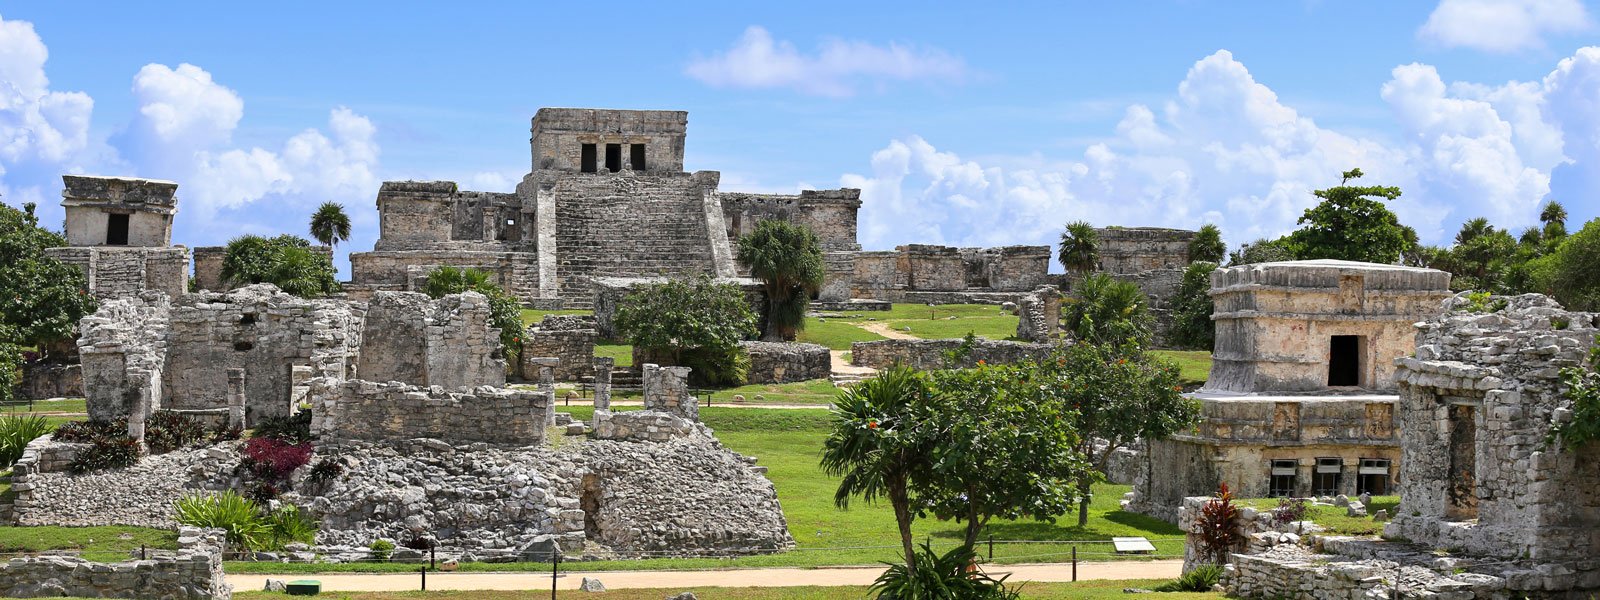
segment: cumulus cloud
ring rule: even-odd
[[[1580,0],[1442,0],[1418,32],[1419,38],[1448,47],[1464,47],[1500,53],[1543,47],[1546,34],[1578,33],[1591,29],[1592,23],[1587,11]]]
[[[1502,85],[1446,84],[1434,67],[1417,64],[1396,67],[1380,93],[1392,110],[1399,137],[1379,139],[1325,128],[1284,103],[1226,50],[1198,60],[1159,111],[1140,104],[1129,106],[1114,131],[1075,156],[1056,161],[1038,156],[971,161],[916,136],[895,140],[871,156],[871,172],[843,176],[841,185],[863,188],[862,244],[879,249],[908,241],[977,245],[1052,242],[1065,222],[1082,219],[1101,224],[1195,227],[1206,222],[1219,224],[1234,244],[1292,231],[1303,210],[1317,202],[1310,191],[1338,183],[1339,172],[1358,166],[1368,174],[1362,183],[1400,186],[1406,195],[1390,206],[1428,240],[1443,241],[1465,219],[1484,215],[1509,228],[1532,223],[1552,186],[1551,173],[1566,169],[1591,178],[1575,185],[1591,185],[1600,166],[1600,112],[1591,100],[1600,96],[1600,48],[1581,50],[1542,82],[1512,82]]]
[[[92,99],[84,93],[51,91],[44,69],[49,52],[30,22],[0,19],[0,175],[20,163],[46,163],[52,165],[68,162],[88,146],[88,131],[93,105]]]
[[[964,60],[938,49],[893,43],[878,45],[868,42],[826,38],[813,54],[801,53],[791,42],[774,39],[767,30],[759,26],[749,26],[728,50],[722,53],[693,60],[684,71],[689,77],[715,87],[750,88],[787,88],[807,94],[836,97],[851,96],[864,86],[880,85],[894,81],[961,81],[970,75]]]

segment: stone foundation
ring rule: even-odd
[[[188,292],[189,252],[184,246],[167,247],[62,247],[45,249],[46,256],[80,267],[86,275],[88,289],[96,298],[104,300],[133,296],[144,290],[160,291],[174,297]]]
[[[179,552],[163,553],[149,559],[104,563],[98,563],[71,556],[35,556],[14,558],[0,564],[0,596],[11,598],[31,598],[68,596],[91,598],[158,598],[178,600],[224,600],[231,598],[232,586],[225,584],[221,559],[224,533],[220,530],[202,530],[185,527],[180,530]]]
[[[312,381],[310,397],[313,408],[313,434],[331,440],[376,440],[430,438],[461,442],[477,442],[506,445],[538,445],[545,441],[546,424],[554,405],[553,397],[546,393],[481,386],[469,392],[447,392],[437,387],[420,387],[393,382],[381,383],[360,380],[338,381],[329,378]]]
[[[750,357],[751,365],[747,382],[754,384],[777,384],[829,378],[831,372],[831,356],[827,347],[815,344],[762,342],[749,341],[740,343]]]
[[[548,315],[542,322],[529,327],[522,340],[523,348],[521,355],[521,377],[531,380],[537,378],[537,367],[532,361],[539,358],[555,358],[560,360],[554,368],[554,378],[559,381],[576,382],[594,373],[592,362],[597,334],[593,319],[582,319],[570,316]]]
[[[879,368],[885,368],[897,363],[917,369],[933,369],[944,368],[945,354],[960,347],[964,341],[960,339],[924,340],[919,339],[893,339],[852,343],[852,365]],[[1031,359],[1038,360],[1048,356],[1053,348],[1051,344],[988,340],[979,338],[961,361],[954,366],[958,368],[971,368],[981,361],[987,364],[1011,364]]]

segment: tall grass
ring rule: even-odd
[[[176,519],[181,524],[205,528],[218,528],[226,531],[226,540],[234,549],[250,551],[259,550],[278,550],[290,543],[313,543],[319,524],[296,506],[287,504],[275,511],[265,511],[255,502],[229,489],[219,494],[186,496],[175,503]]]
[[[9,416],[0,418],[0,469],[9,467],[20,459],[27,444],[37,438],[50,433],[53,428],[45,418],[38,416]]]

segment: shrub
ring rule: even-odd
[[[271,526],[261,513],[256,503],[230,490],[218,494],[186,496],[175,503],[176,521],[184,525],[207,528],[220,528],[226,532],[226,539],[229,544],[244,550],[254,550],[259,548],[271,538]]]
[[[97,439],[110,436],[126,435],[127,427],[127,418],[119,418],[111,421],[73,421],[64,423],[57,428],[54,437],[55,441],[71,443],[91,443]]]
[[[208,438],[206,427],[198,419],[168,410],[161,410],[153,413],[147,421],[145,441],[152,454],[159,454],[173,451],[184,447],[199,444]]]
[[[965,599],[982,600],[1008,600],[1022,597],[1019,589],[1008,589],[1004,584],[1005,576],[997,580],[975,570],[969,570],[976,557],[973,550],[964,546],[959,546],[942,555],[938,554],[925,542],[916,554],[914,574],[903,564],[893,564],[877,578],[869,591],[881,600]]]
[[[662,364],[692,366],[691,380],[700,383],[741,383],[749,367],[737,342],[756,336],[756,317],[738,286],[716,282],[706,275],[688,280],[674,280],[659,284],[639,287],[625,297],[618,307],[615,321],[619,332],[645,356]]]
[[[311,441],[310,425],[312,416],[310,410],[302,410],[288,417],[270,417],[262,419],[254,429],[253,438],[269,438],[297,444]]]
[[[379,561],[387,561],[395,549],[395,544],[387,540],[379,539],[371,543],[369,550],[373,559]]]
[[[1151,589],[1156,592],[1208,592],[1218,583],[1224,570],[1221,565],[1210,564],[1199,566],[1183,574],[1179,578]]]
[[[1276,527],[1299,521],[1304,521],[1308,510],[1308,502],[1303,498],[1280,498],[1278,508],[1273,511],[1273,523]]]
[[[272,238],[250,235],[236,237],[227,244],[222,265],[222,277],[235,285],[271,283],[288,293],[303,297],[320,297],[339,292],[340,287],[335,279],[333,265],[328,258],[312,251],[309,242],[296,236],[285,234]]]
[[[1142,344],[1150,339],[1153,322],[1149,312],[1148,297],[1133,283],[1114,279],[1104,273],[1087,276],[1075,283],[1072,295],[1062,309],[1062,326],[1072,332],[1078,340],[1094,343],[1133,343]]]
[[[110,435],[94,438],[89,447],[81,450],[69,464],[70,471],[75,474],[79,474],[112,469],[121,469],[131,467],[139,461],[140,443],[124,435]]]
[[[293,504],[284,504],[280,508],[265,515],[265,520],[268,526],[271,541],[268,549],[280,549],[291,543],[314,544],[319,525],[317,521]]]
[[[218,442],[239,440],[242,436],[242,431],[241,427],[222,422],[210,430],[208,435],[211,442],[215,443]]]
[[[244,450],[247,457],[240,464],[248,464],[247,468],[255,475],[271,481],[286,481],[294,470],[309,463],[312,447],[310,443],[291,443],[273,438],[252,438],[246,444]]]
[[[1169,335],[1173,343],[1181,348],[1211,350],[1214,344],[1215,323],[1211,318],[1214,307],[1209,294],[1211,273],[1217,269],[1217,263],[1207,262],[1193,262],[1186,268],[1177,292],[1171,302],[1174,322]]]
[[[323,458],[313,465],[307,479],[311,484],[321,484],[332,480],[345,472],[343,466],[334,459],[330,458]]]
[[[26,446],[35,439],[50,433],[50,427],[45,418],[37,416],[9,416],[0,418],[0,469],[8,468],[20,459]]]
[[[1578,367],[1566,367],[1560,373],[1565,390],[1564,397],[1571,402],[1572,418],[1567,422],[1554,424],[1549,433],[1548,443],[1559,439],[1564,448],[1575,451],[1585,445],[1600,439],[1600,372],[1592,368]],[[1600,348],[1591,351],[1591,366],[1600,367]]]
[[[1201,539],[1200,551],[1203,558],[1218,564],[1225,561],[1230,553],[1241,545],[1244,540],[1238,526],[1239,511],[1226,484],[1222,484],[1212,499],[1202,506],[1200,513],[1193,526],[1193,532],[1199,535]]]

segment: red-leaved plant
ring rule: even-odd
[[[1217,564],[1224,563],[1232,552],[1241,546],[1244,540],[1238,521],[1239,517],[1238,507],[1233,504],[1233,496],[1225,483],[1220,485],[1217,493],[1203,505],[1195,521],[1191,532],[1200,536],[1202,542],[1199,549],[1204,559]]]
[[[272,438],[251,438],[245,445],[246,458],[240,463],[252,474],[262,479],[277,482],[286,482],[294,470],[309,463],[312,452],[312,445],[308,442],[295,444]]]

